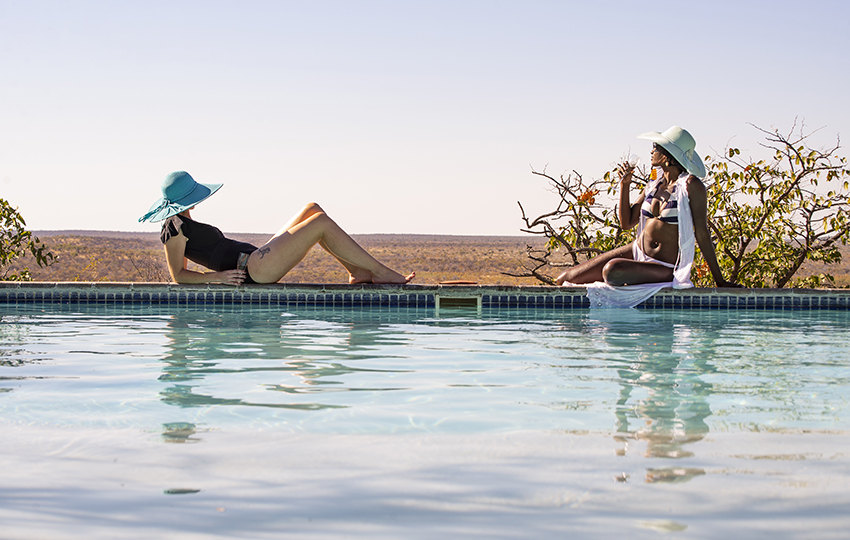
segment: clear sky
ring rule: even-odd
[[[680,124],[694,134],[701,155],[722,150],[729,142],[757,154],[759,136],[749,124],[788,131],[796,118],[821,131],[825,145],[850,132],[850,108],[847,104],[850,1],[766,1],[501,1],[497,0],[361,1],[0,0],[0,195],[19,208],[31,229],[80,229],[158,232],[158,225],[136,221],[160,196],[160,182],[170,171],[187,170],[199,181],[226,185],[192,214],[229,232],[275,232],[304,202],[317,201],[349,232],[360,233],[520,234],[519,199],[531,214],[551,210],[557,202],[544,181],[530,173],[531,166],[557,174],[575,169],[588,177],[599,177],[630,149],[647,159],[650,143],[635,139],[636,134]]]

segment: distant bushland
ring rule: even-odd
[[[378,259],[403,273],[414,271],[418,274],[414,283],[431,284],[449,280],[464,280],[493,285],[535,285],[537,280],[507,276],[503,273],[518,273],[522,268],[529,238],[520,236],[467,236],[388,234],[353,235],[356,240]],[[126,282],[170,282],[159,233],[137,233],[106,231],[76,231],[38,231],[37,235],[59,259],[51,267],[30,269],[35,281],[103,281]],[[305,259],[280,281],[286,283],[347,283],[347,274],[337,261],[316,246]],[[261,246],[272,234],[233,234],[227,236]],[[26,257],[16,263],[25,266],[29,262]]]

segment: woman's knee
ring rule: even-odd
[[[315,202],[308,202],[302,211],[306,216],[309,216],[318,213],[325,213],[319,204]]]
[[[627,283],[628,267],[632,260],[616,258],[609,261],[605,264],[602,270],[602,274],[604,282],[610,285],[617,286],[621,286]]]

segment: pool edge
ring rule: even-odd
[[[292,284],[282,283],[233,287],[219,284],[185,285],[168,283],[107,282],[0,282],[0,305],[34,304],[157,304],[181,306],[206,305],[236,305],[241,304],[287,306],[395,307],[438,308],[442,300],[451,300],[457,306],[459,300],[467,300],[478,308],[590,309],[585,288],[575,287],[477,285],[456,285]],[[709,288],[676,289],[665,288],[638,306],[639,309],[744,309],[767,310],[850,310],[850,289],[731,289]]]

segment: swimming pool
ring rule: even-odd
[[[3,432],[0,514],[5,538],[160,537],[431,537],[435,536],[536,537],[568,533],[601,538],[623,533],[650,538],[679,531],[690,537],[842,537],[848,527],[850,414],[850,314],[846,311],[586,310],[383,308],[368,309],[264,306],[0,305],[0,422]]]

